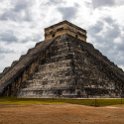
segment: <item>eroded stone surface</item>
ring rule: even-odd
[[[90,44],[79,40],[68,35],[64,36],[58,37],[49,43],[47,42],[39,44],[19,61],[19,63],[16,63],[15,68],[19,68],[19,73],[13,73],[10,83],[4,82],[0,84],[6,84],[2,91],[1,95],[9,96],[13,96],[29,98],[33,98],[64,97],[119,97],[123,94],[124,76],[124,72],[111,62]],[[20,72],[20,63],[22,63],[22,59],[25,63],[23,67]],[[0,81],[7,78],[3,75]],[[34,55],[34,51],[38,51],[35,53]],[[46,43],[49,44],[50,45],[46,45]],[[42,49],[44,45],[44,50]],[[30,54],[30,59],[28,58]],[[9,74],[12,71],[10,70]]]

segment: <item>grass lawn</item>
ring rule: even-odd
[[[106,106],[113,105],[124,104],[124,99],[117,99],[119,98],[115,99],[116,98],[112,99],[65,99],[57,98],[59,99],[45,98],[32,99],[22,98],[0,98],[0,104],[16,104],[20,105],[25,104],[61,104],[68,103],[81,105],[96,106]]]

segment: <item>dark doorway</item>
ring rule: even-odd
[[[77,38],[78,38],[78,35],[74,36]]]
[[[77,91],[77,97],[81,97],[81,91]]]
[[[55,34],[52,34],[52,37],[55,37]]]

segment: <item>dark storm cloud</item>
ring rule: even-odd
[[[115,0],[92,0],[94,8],[106,6],[111,6],[115,5]]]
[[[14,51],[10,49],[4,48],[0,46],[0,60],[3,60],[7,54],[14,53],[16,53]],[[0,72],[2,70],[1,68]]]
[[[59,7],[57,8],[58,10],[62,15],[64,20],[70,20],[75,18],[78,10],[76,6],[74,7]]]
[[[94,25],[94,26],[90,28],[90,32],[93,33],[92,36],[95,32],[95,34],[100,32],[101,30],[102,32],[103,26],[103,22],[99,21]]]
[[[24,43],[29,42],[39,42],[40,38],[41,40],[41,35],[39,34],[35,34],[34,36],[30,37],[24,37],[26,38],[18,42]]]
[[[38,34],[35,36],[29,37],[25,37],[25,38],[21,40],[17,37],[19,36],[13,33],[15,32],[11,30],[5,30],[5,31],[0,33],[0,42],[3,42],[8,44],[13,43],[25,43],[34,41],[35,42],[39,41],[40,37],[40,35]]]
[[[106,18],[104,18],[100,20],[97,22],[96,23],[94,26],[90,27],[89,33],[95,38],[101,39],[103,43],[104,42],[109,41],[110,44],[110,42],[115,43],[113,41],[116,39],[114,38],[121,37],[121,28],[120,30],[118,23],[117,25],[116,21],[109,17]],[[98,33],[102,32],[104,28],[105,24],[109,25],[106,27],[106,31],[103,32],[102,35],[98,35]],[[97,41],[99,42],[98,39]]]
[[[47,5],[56,5],[62,3],[66,3],[62,0],[61,1],[61,2],[58,0],[49,0],[44,4]]]
[[[4,21],[8,20],[12,20],[15,21],[21,19],[19,15],[15,12],[12,10],[7,10],[7,11],[3,13],[0,17],[0,20]]]
[[[26,9],[27,7],[28,9],[29,3],[27,0],[23,1],[25,0],[20,0],[22,1],[17,1],[15,4],[15,6],[13,10],[17,12],[19,12]]]
[[[8,31],[0,33],[0,42],[5,42],[9,43],[16,42],[18,41],[17,37],[14,35],[13,31],[9,30]]]
[[[7,49],[3,48],[0,47],[0,56],[3,56],[3,54],[14,53],[14,51],[12,50]]]
[[[124,38],[123,36],[122,41],[118,46],[117,49],[122,52],[124,53]]]
[[[124,56],[124,42],[123,38],[124,39],[121,33],[121,31],[120,27],[115,20],[109,17],[101,19],[97,22],[96,23],[94,26],[90,27],[89,31],[89,35],[94,39],[93,45],[94,43],[98,49],[105,55],[110,59],[116,63],[116,64],[123,65],[124,67],[124,57],[121,56]],[[120,38],[121,42],[117,43],[114,41],[118,38]],[[107,26],[105,31],[103,31],[105,27],[106,23],[108,26]]]
[[[30,10],[31,4],[32,2],[28,1],[30,0],[22,0],[20,1],[12,1],[12,3],[13,7],[9,9],[8,9],[1,15],[0,16],[0,20],[5,21],[6,20],[21,21],[31,21],[32,19],[30,12],[31,8]],[[23,11],[24,14],[23,15],[21,14]]]
[[[5,56],[1,54],[0,55],[0,59],[4,58]]]
[[[106,34],[105,32],[105,36],[110,38],[110,40],[114,41],[115,38],[120,37],[121,37],[121,32],[120,27],[116,22],[116,21],[111,18],[107,17],[109,18],[105,18],[104,20],[109,26],[107,29]]]

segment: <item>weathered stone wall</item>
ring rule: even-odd
[[[37,73],[34,74],[32,79],[27,81],[27,86],[21,90],[18,96],[21,97],[58,97],[62,95],[66,97],[67,96],[71,95],[69,92],[69,87],[71,90],[72,85],[73,84],[69,85],[69,81],[70,83],[72,79],[72,69],[70,65],[71,63],[71,55],[70,55],[68,43],[65,41],[61,41],[61,39],[56,40],[47,51],[49,52],[47,53],[46,54],[46,58],[45,62],[41,61],[39,65],[39,67]]]
[[[18,90],[23,86],[25,85],[25,81],[31,77],[33,73],[37,70],[37,66],[39,59],[39,54],[42,54],[42,59],[44,59],[44,54],[46,51],[47,47],[49,47],[49,45],[53,42],[51,41],[47,42],[43,42],[36,44],[35,48],[29,50],[26,55],[21,56],[18,62],[16,62],[16,64],[11,66],[8,70],[3,72],[1,75],[2,75],[0,79],[0,94],[3,95],[9,96],[13,96],[17,95]],[[12,90],[13,89],[15,90]]]
[[[79,43],[79,40],[75,40],[72,45],[72,49],[73,49],[75,54],[74,58],[74,62],[76,67],[75,71],[77,75],[77,84],[79,84],[79,89],[81,86],[81,82],[83,82],[82,85],[83,86],[88,97],[90,96],[95,97],[93,96],[104,97],[118,97],[123,94],[124,93],[120,90],[124,90],[123,88],[124,84],[124,74],[122,70],[117,68],[117,66],[116,66],[112,63],[98,51],[93,48],[93,46],[86,43]],[[75,47],[75,46],[78,48],[77,50]]]
[[[65,97],[119,97],[123,96],[124,88],[124,72],[111,62],[90,44],[85,42],[83,42],[78,39],[68,35],[62,35],[61,37],[57,37],[52,41],[47,42],[39,43],[35,48],[28,51],[27,55],[24,56],[10,68],[6,72],[1,78],[0,81],[1,95],[8,96],[12,96],[32,98]]]
[[[48,40],[54,39],[56,37],[61,36],[65,34],[67,34],[77,38],[78,39],[82,40],[82,41],[86,42],[87,35],[86,31],[70,23],[66,21],[62,21],[64,22],[61,22],[55,25],[45,29],[45,38],[46,42]]]
[[[119,69],[98,51],[93,48],[93,46],[87,43],[83,43],[77,39],[69,36],[64,36],[54,41],[54,42],[48,50],[45,61],[39,65],[37,73],[33,75],[32,79],[27,81],[27,86],[21,90],[19,94],[17,95],[20,97],[44,97],[42,98],[51,97],[120,97],[122,94],[122,85],[124,85],[124,78],[120,77],[124,75],[124,73]],[[118,70],[118,75],[121,75],[119,78],[116,74],[117,70]],[[116,69],[116,72],[113,70]]]

